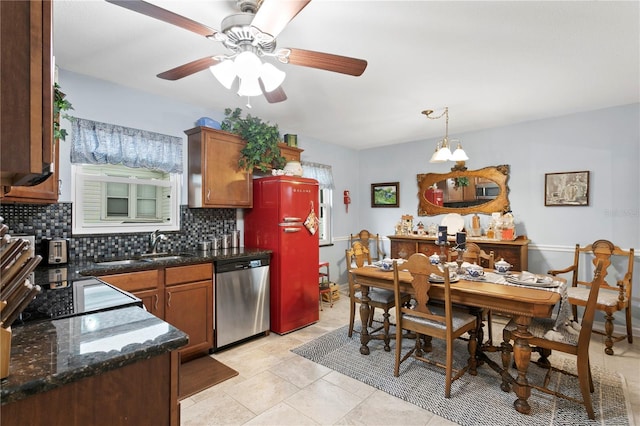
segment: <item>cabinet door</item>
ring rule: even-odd
[[[136,297],[140,298],[145,307],[147,311],[159,318],[164,320],[164,305],[163,294],[160,290],[154,289],[156,290],[150,290],[140,291],[132,293]]]
[[[51,69],[52,65],[52,1],[0,1],[0,39],[2,39],[0,85],[2,89],[0,101],[0,177],[3,185],[9,185],[17,180],[23,182],[42,175],[43,165],[53,163],[53,86]]]
[[[204,139],[203,170],[203,207],[252,207],[253,201],[253,194],[252,177],[250,173],[238,167],[241,151],[246,144],[239,136],[204,130],[203,135]]]
[[[179,350],[183,360],[194,353],[205,352],[213,347],[213,280],[208,280],[185,284],[176,285],[166,288],[165,299],[165,321],[189,335],[189,344]]]

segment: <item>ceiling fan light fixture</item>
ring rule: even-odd
[[[267,92],[271,92],[276,89],[284,82],[286,75],[284,71],[280,70],[270,63],[266,62],[262,64],[260,76],[264,84],[265,90]]]
[[[257,85],[257,79],[260,75],[262,62],[253,52],[249,51],[245,51],[238,54],[234,60],[234,66],[237,76],[244,80],[249,79],[256,80]]]
[[[236,77],[235,67],[234,66],[234,61],[226,59],[228,60],[223,60],[217,64],[210,67],[210,70],[216,79],[227,89],[231,89],[233,83]]]
[[[240,83],[238,93],[239,96],[258,96],[262,94],[262,90],[261,89],[257,78],[240,78]]]

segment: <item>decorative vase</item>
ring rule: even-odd
[[[301,165],[299,161],[291,161],[287,162],[283,170],[284,170],[285,174],[288,175],[298,176],[302,176],[303,172],[302,166]]]

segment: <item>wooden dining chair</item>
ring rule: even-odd
[[[411,285],[413,289],[412,299],[409,304],[403,303],[400,286],[398,266],[396,260],[393,267],[395,304],[396,308],[396,343],[394,376],[398,377],[400,364],[410,357],[434,365],[445,368],[445,397],[450,399],[451,389],[451,383],[459,378],[471,367],[475,370],[475,355],[477,344],[475,336],[476,328],[476,317],[463,310],[453,310],[451,301],[449,273],[448,266],[442,271],[435,265],[431,264],[428,257],[420,252],[410,256],[407,262],[402,264],[402,268],[408,270],[412,276]],[[453,349],[454,341],[465,333],[469,333],[468,345],[469,357],[466,367],[458,369],[453,369]],[[432,336],[446,341],[446,360],[444,365],[438,361],[424,357],[423,339],[428,347]],[[429,279],[431,275],[439,277],[444,283],[444,304],[430,305],[428,292],[431,285]],[[416,334],[414,347],[401,358],[403,329]]]
[[[586,409],[589,419],[595,419],[591,398],[591,394],[594,390],[589,361],[589,347],[593,323],[599,291],[604,281],[604,261],[599,260],[596,267],[593,280],[590,284],[589,294],[581,323],[581,328],[577,337],[565,327],[555,328],[555,318],[533,318],[527,330],[534,336],[528,340],[533,350],[540,354],[540,359],[534,363],[548,370],[542,386],[529,382],[529,386],[546,393],[576,402],[582,403]],[[563,374],[577,376],[582,397],[582,401],[566,395],[548,387],[551,371],[557,371]],[[552,366],[548,359],[554,349],[577,357],[576,362],[577,374]],[[505,351],[503,355],[503,367],[507,369],[511,362],[510,355],[512,348],[510,341],[514,340],[514,332],[517,326],[513,318],[505,327],[503,333],[503,347]],[[552,330],[561,333],[561,338],[557,337],[559,333],[553,333],[554,340],[550,340],[544,336]],[[503,389],[508,389],[509,385],[503,382]]]
[[[599,260],[603,260],[603,277],[615,274],[615,284],[609,284],[606,279],[602,284],[596,306],[596,310],[604,312],[605,323],[604,330],[593,330],[593,332],[605,336],[605,354],[614,355],[613,344],[626,338],[629,344],[633,343],[633,336],[631,304],[634,258],[634,249],[624,250],[607,240],[598,240],[593,243],[583,247],[576,244],[573,265],[564,269],[547,271],[552,275],[557,275],[572,272],[571,286],[568,290],[569,302],[572,306],[574,319],[578,316],[577,306],[585,307],[589,296],[589,288],[591,284],[588,278],[591,274],[587,266],[589,257],[595,266]],[[614,312],[625,310],[626,328],[626,334],[614,336]],[[585,257],[585,266],[581,266],[580,261],[581,257]]]
[[[349,271],[354,267],[362,267],[366,264],[371,264],[371,259],[368,249],[359,242],[354,242],[351,248],[345,251],[349,286],[350,312],[348,336],[352,337],[354,327],[356,308],[356,303],[362,303],[362,293],[359,286],[355,281],[352,275]],[[379,308],[383,310],[383,325],[369,332],[374,333],[384,329],[384,347],[385,351],[390,351],[390,341],[391,337],[389,333],[390,325],[389,312],[395,305],[394,292],[389,290],[370,288],[368,294],[369,300],[370,312],[367,324],[363,324],[362,326],[372,327],[375,309]],[[403,302],[407,302],[410,298],[407,294],[400,298]]]
[[[463,261],[473,264],[476,264],[489,269],[494,269],[495,257],[493,250],[487,253],[476,244],[471,242],[466,242],[466,249],[463,253]],[[488,336],[487,345],[493,345],[492,316],[491,310],[474,307],[469,307],[471,313],[472,313],[478,317],[478,333],[483,334],[482,328],[482,324],[486,317],[486,319]],[[451,250],[449,252],[449,261],[453,261],[457,258],[458,252]],[[479,340],[483,339],[482,335],[478,336]]]
[[[354,242],[360,242],[363,246],[367,248],[371,254],[371,260],[375,262],[383,259],[387,256],[382,246],[381,241],[379,234],[374,234],[363,228],[359,233],[355,234],[350,234],[349,243],[349,247],[353,247],[352,246]]]

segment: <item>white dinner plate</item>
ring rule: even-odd
[[[455,213],[448,213],[442,220],[441,225],[447,227],[447,235],[454,235],[458,232],[462,231],[464,227],[464,221],[463,217],[459,214]]]

